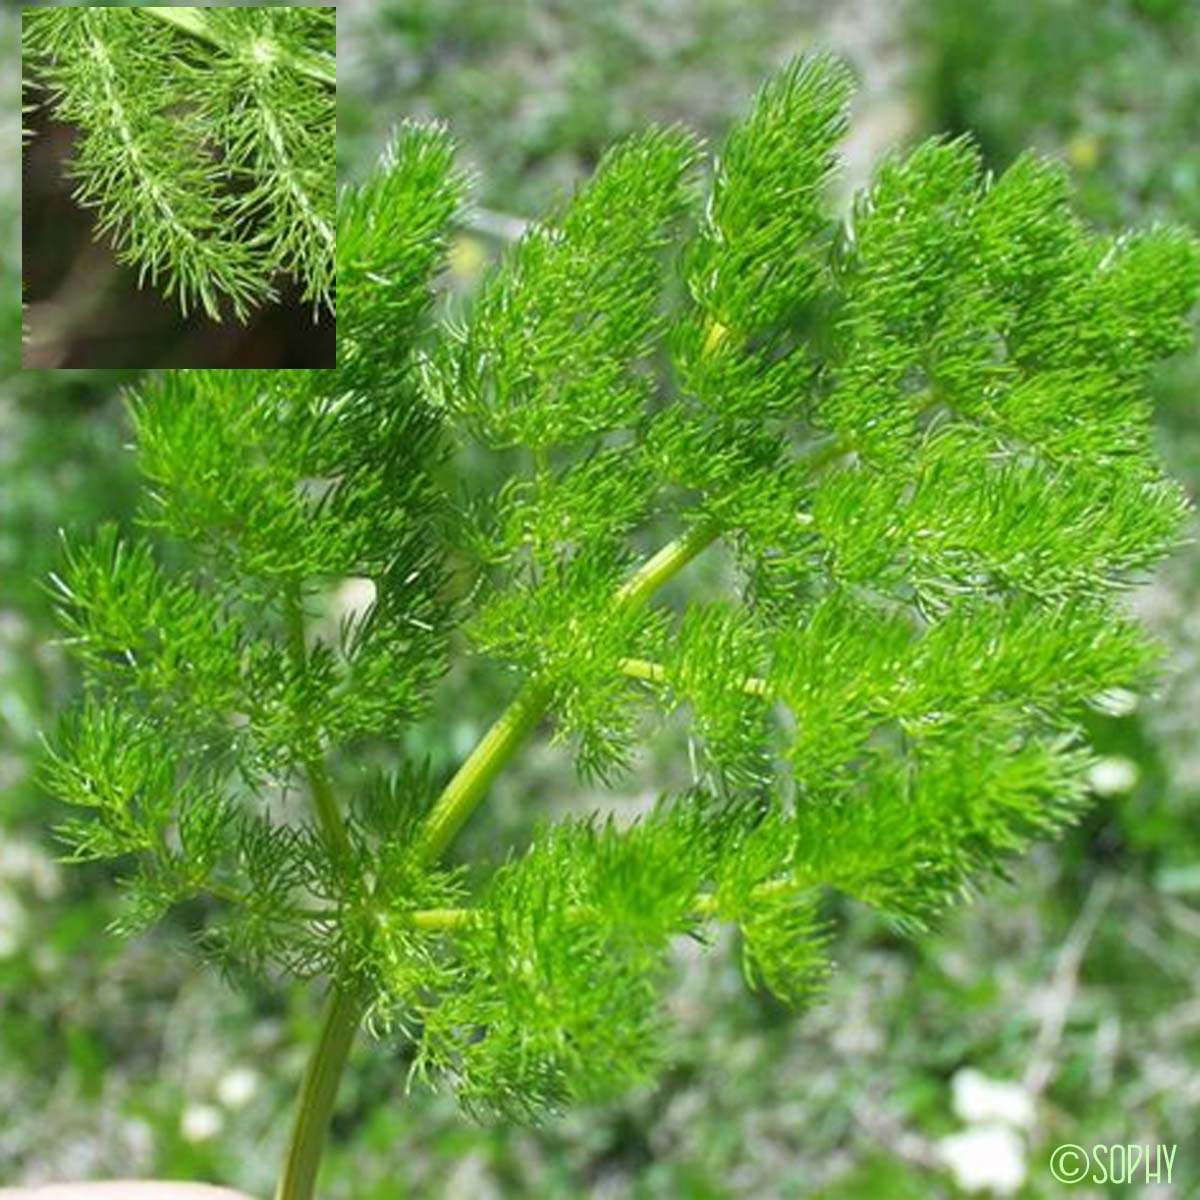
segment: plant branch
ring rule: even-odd
[[[320,1034],[305,1071],[276,1200],[312,1200],[318,1167],[341,1075],[362,1014],[362,1006],[354,995],[335,981],[327,1000]],[[305,754],[303,761],[323,835],[333,855],[344,858],[351,850],[348,835],[334,796],[326,765],[320,754]],[[285,598],[285,620],[290,654],[298,672],[304,670],[306,651],[301,585],[298,580],[288,591]]]
[[[426,820],[419,842],[417,856],[419,860],[428,863],[436,861],[454,838],[500,771],[543,714],[551,699],[552,689],[544,681],[533,679],[526,683],[486,733],[443,790]]]
[[[235,52],[212,26],[210,22],[200,9],[187,7],[179,8],[156,6],[145,6],[141,11],[221,50],[231,54]],[[302,50],[277,48],[281,58],[297,71],[325,85],[336,87],[336,64]]]
[[[412,928],[428,932],[452,931],[468,925],[481,916],[484,910],[476,907],[465,907],[416,910],[403,914],[401,919]],[[781,877],[765,881],[752,888],[749,894],[751,899],[762,899],[792,888],[800,888],[794,878]],[[706,892],[697,895],[691,905],[690,914],[698,918],[707,918],[719,915],[720,905],[718,898],[714,893]],[[569,908],[569,915],[575,918],[583,918],[590,915],[596,915],[596,910],[590,906],[580,905]]]
[[[335,986],[327,999],[317,1044],[309,1060],[302,1083],[285,1161],[275,1200],[313,1200],[318,1168],[341,1075],[362,1014],[362,1005],[352,993]]]
[[[427,819],[418,844],[417,859],[427,863],[436,861],[452,841],[497,776],[544,713],[552,697],[552,688],[544,679],[535,678],[528,681],[488,731],[443,790]],[[646,602],[653,593],[718,537],[719,527],[707,521],[668,544],[648,560],[616,591],[615,604],[632,607]]]
[[[550,703],[554,689],[545,679],[529,679],[443,789],[425,823],[416,848],[417,861],[432,863],[445,851],[522,742],[530,734]],[[283,1177],[276,1200],[311,1200],[317,1167],[339,1078],[362,1011],[356,1001],[336,988],[331,995],[321,1036],[306,1074]],[[639,567],[617,591],[613,602],[621,606],[640,606],[720,536],[720,526],[708,519],[666,545]],[[307,763],[314,797],[328,836],[345,844],[346,831],[334,804],[323,762]],[[431,931],[451,930],[472,919],[471,909],[432,909],[409,914],[413,926]],[[301,598],[298,586],[289,596],[287,615],[293,654],[303,663],[305,651]],[[696,898],[696,915],[716,915],[717,899],[707,894]],[[836,442],[812,455],[814,466],[838,456],[845,448]],[[657,665],[627,659],[628,664],[661,671]],[[782,887],[789,881],[772,881],[766,888]],[[763,685],[765,681],[751,680],[746,685]]]
[[[665,546],[642,565],[617,592],[615,599],[618,604],[636,606],[644,602],[718,537],[720,529],[715,521],[705,521]]]

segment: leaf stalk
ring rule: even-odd
[[[418,859],[428,864],[437,860],[453,840],[496,777],[540,719],[552,699],[553,689],[545,679],[533,678],[525,684],[447,784],[427,818],[418,845]],[[666,545],[648,560],[616,592],[615,603],[633,608],[643,603],[718,537],[719,527],[713,522],[704,522]]]
[[[339,1083],[363,1011],[359,999],[351,992],[335,986],[327,999],[318,1040],[305,1071],[284,1164],[275,1200],[312,1200],[321,1156]]]
[[[223,51],[232,52],[231,48],[214,28],[201,9],[186,7],[145,6],[141,11]],[[336,64],[318,56],[303,51],[291,50],[285,54],[281,53],[281,58],[296,71],[327,86],[336,87]]]

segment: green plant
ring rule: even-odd
[[[1077,209],[1088,219],[1114,231],[1132,221],[1166,220],[1200,227],[1200,145],[1195,136],[1195,113],[1200,105],[1200,80],[1193,66],[1200,51],[1200,7],[1176,0],[1036,0],[1017,6],[986,0],[969,8],[946,0],[913,0],[909,7],[913,49],[930,126],[973,135],[989,167],[1001,171],[1029,144],[1060,156],[1071,165]],[[1164,694],[1115,720],[1097,721],[1092,740],[1103,755],[1125,758],[1136,770],[1136,783],[1103,801],[1065,854],[1094,853],[1098,842],[1126,856],[1123,869],[1160,876],[1190,871],[1200,853],[1192,815],[1197,799],[1192,730],[1174,714],[1191,709],[1198,686],[1193,639],[1186,620],[1200,585],[1200,561],[1193,546],[1174,561],[1159,593],[1157,626],[1175,666]],[[1193,350],[1155,373],[1152,389],[1159,438],[1168,467],[1193,498],[1200,493],[1199,355]]]
[[[334,284],[335,9],[326,7],[183,8],[79,6],[25,10],[24,41],[30,95],[48,97],[58,118],[80,129],[80,140],[70,168],[79,202],[98,211],[97,233],[110,236],[121,258],[188,311],[198,305],[217,320],[224,300],[241,321],[255,305],[274,298],[274,278],[281,272],[296,278],[307,301],[332,308]]]
[[[133,406],[147,526],[168,540],[162,552],[110,529],[69,549],[55,585],[69,642],[89,678],[87,699],[59,736],[47,773],[53,792],[88,812],[60,827],[76,859],[128,858],[126,932],[197,896],[208,902],[198,940],[233,974],[278,969],[330,979],[326,1016],[304,1083],[278,1197],[310,1197],[340,1070],[360,1019],[415,1040],[415,1077],[449,1076],[466,1108],[529,1115],[601,1097],[653,1073],[667,1045],[659,1005],[671,941],[725,921],[741,929],[748,977],[799,1001],[827,972],[824,898],[830,888],[871,904],[904,929],[918,929],[1008,856],[1073,819],[1086,803],[1081,720],[1112,692],[1149,679],[1155,654],[1119,605],[1120,590],[1172,546],[1187,505],[1151,453],[1144,379],[1151,362],[1187,344],[1200,258],[1188,235],[1165,227],[1117,239],[1088,232],[1071,214],[1062,170],[1029,155],[992,180],[967,141],[932,141],[885,163],[843,223],[824,209],[852,85],[842,66],[821,56],[797,61],[766,84],[726,141],[704,195],[697,144],[679,129],[649,131],[613,148],[570,204],[515,245],[464,315],[432,320],[429,283],[464,191],[444,132],[406,126],[373,179],[338,199],[341,358],[336,373],[180,371],[143,388]],[[695,785],[632,821],[594,817],[541,826],[528,847],[485,874],[442,860],[493,781],[547,715],[595,782],[629,769],[653,722],[683,707],[691,714]],[[434,779],[398,740],[461,647],[456,630],[513,675],[515,697],[449,780]],[[688,594],[686,567],[700,555],[726,553],[728,595],[712,603]],[[482,494],[454,458],[468,450],[500,455],[507,482]],[[371,602],[345,605],[345,579]]]

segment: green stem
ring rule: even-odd
[[[552,686],[542,678],[529,679],[446,785],[427,818],[415,851],[419,860],[430,864],[442,855],[486,793],[488,788],[544,713],[552,697]],[[330,998],[319,1042],[309,1063],[290,1140],[285,1169],[275,1200],[311,1200],[318,1164],[339,1079],[362,1012],[356,1000],[336,988]],[[632,607],[642,604],[718,537],[720,528],[713,522],[705,522],[668,544],[643,564],[616,593],[614,604]],[[309,777],[322,821],[330,837],[334,827],[345,840],[345,830],[333,804],[322,762],[319,774]],[[301,598],[298,590],[289,597],[287,616],[293,654],[303,659],[305,652]],[[421,928],[452,929],[463,920],[459,909],[430,910],[415,921]]]
[[[416,855],[423,862],[432,863],[440,857],[522,741],[532,730],[548,705],[552,689],[539,679],[533,679],[526,683],[486,733],[443,790],[425,822]]]
[[[327,999],[321,1030],[306,1069],[275,1200],[311,1200],[338,1085],[363,1010],[357,998],[335,982]],[[339,859],[349,855],[352,847],[334,796],[325,760],[319,752],[306,753],[302,759],[320,826],[331,855]],[[298,673],[302,674],[307,660],[301,583],[297,580],[285,596],[285,619],[289,653]],[[316,731],[309,728],[306,739],[317,745]]]
[[[428,932],[446,932],[461,928],[478,919],[484,910],[472,907],[412,910],[404,915],[404,920],[413,928]],[[748,894],[751,900],[768,898],[788,889],[803,890],[793,878],[778,877],[753,886]],[[696,895],[690,907],[690,915],[700,918],[714,917],[720,913],[720,905],[716,894],[708,892]],[[583,919],[597,914],[593,906],[580,905],[570,907],[568,913],[572,918]]]
[[[274,1200],[312,1200],[315,1194],[315,1182],[340,1078],[362,1014],[361,1006],[355,995],[334,986],[327,1000],[318,1041],[310,1058],[304,1075],[282,1174]]]
[[[472,751],[443,790],[427,818],[417,848],[419,860],[430,864],[442,855],[486,793],[488,788],[544,713],[552,697],[552,687],[542,678],[529,680]],[[628,607],[638,606],[714,541],[720,531],[714,523],[705,522],[664,547],[637,570],[616,593],[615,604]]]
[[[662,586],[716,539],[720,531],[715,522],[705,521],[665,546],[640,567],[616,593],[617,603],[633,607],[642,604]]]
[[[404,914],[404,921],[413,928],[428,932],[441,932],[459,928],[475,918],[479,910],[468,907],[418,910],[410,911]]]
[[[141,11],[223,51],[232,54],[236,52],[216,30],[202,10],[192,7],[166,7],[144,6]],[[280,58],[297,71],[325,85],[336,87],[336,64],[320,56],[301,50],[279,48]]]

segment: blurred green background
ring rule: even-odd
[[[1171,670],[1158,697],[1097,719],[1096,808],[1058,847],[1044,847],[924,940],[909,943],[851,904],[840,913],[835,975],[824,1001],[797,1015],[745,988],[732,939],[704,954],[681,944],[671,1005],[678,1028],[673,1067],[654,1087],[535,1129],[466,1123],[449,1096],[405,1091],[405,1047],[359,1040],[341,1097],[322,1195],[332,1200],[389,1200],[393,1197],[875,1197],[1062,1196],[1047,1163],[1058,1143],[1177,1144],[1173,1185],[1074,1187],[1072,1196],[1200,1197],[1200,742],[1200,552],[1184,550],[1131,601],[1169,646]],[[611,139],[650,120],[682,120],[717,139],[765,73],[798,49],[826,44],[848,56],[861,80],[847,178],[861,184],[879,153],[937,130],[972,131],[997,169],[1030,142],[1072,164],[1081,208],[1100,226],[1168,219],[1200,226],[1200,7],[1191,0],[852,0],[509,0],[383,0],[339,8],[339,175],[363,175],[395,121],[409,115],[447,120],[475,174],[480,215],[456,237],[450,281],[465,293],[498,245],[493,234],[566,195]],[[103,933],[114,910],[113,880],[101,869],[60,868],[46,829],[59,814],[33,782],[39,735],[75,687],[49,621],[42,581],[55,562],[57,529],[129,517],[135,486],[119,396],[132,371],[19,371],[17,52],[5,57],[0,216],[3,252],[0,406],[0,1184],[127,1175],[211,1179],[269,1196],[286,1120],[316,1021],[315,996],[295,988],[235,992],[196,965],[185,944],[202,911],[126,945]],[[687,758],[669,738],[651,746],[627,796],[588,793],[558,748],[539,746],[506,776],[463,840],[466,855],[522,838],[537,812],[644,803],[643,788],[679,779]],[[410,734],[444,770],[459,759],[507,697],[503,680],[469,662],[447,678],[432,718]],[[1169,363],[1157,380],[1162,448],[1195,497],[1200,493],[1200,355]],[[0,11],[1,44],[15,48],[17,18]]]

